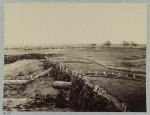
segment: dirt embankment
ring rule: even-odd
[[[139,78],[136,74],[136,78],[133,79],[133,76],[128,76],[128,77],[132,77],[132,79],[128,79],[125,73],[129,74],[128,71],[124,71],[123,73],[120,72],[121,77],[117,77],[119,75],[119,71],[112,71],[112,69],[107,69],[101,67],[101,65],[99,71],[96,63],[94,66],[94,64],[89,62],[82,59],[82,65],[80,62],[81,60],[79,61],[77,61],[78,59],[68,57],[67,60],[70,60],[65,62],[66,58],[58,58],[60,59],[55,58],[54,60],[57,60],[61,62],[69,68],[71,68],[72,72],[75,73],[83,75],[87,75],[90,80],[96,85],[100,85],[103,88],[111,95],[118,99],[120,102],[128,104],[127,105],[127,109],[130,111],[146,111],[146,86],[144,78],[139,75],[140,76]],[[103,72],[104,70],[106,73],[110,73],[114,72],[114,75],[117,75],[117,76],[112,77],[108,77],[103,75],[99,76],[99,74]],[[93,73],[88,73],[88,70],[92,71]],[[95,75],[95,70],[98,72],[97,75]],[[81,94],[78,92],[74,94],[80,95]],[[84,94],[82,91],[81,95]],[[89,74],[92,74],[90,77]],[[78,96],[77,97],[73,97],[75,98],[79,97]],[[139,102],[137,105],[137,101]],[[80,89],[82,89],[81,86]],[[78,107],[81,108],[81,106]],[[89,65],[90,63],[90,67]],[[84,63],[85,62],[87,63]]]
[[[62,92],[58,89],[54,89],[52,86],[52,82],[59,78],[65,78],[63,77],[59,77],[56,73],[56,69],[55,72],[51,72],[47,75],[42,76],[39,74],[40,76],[33,80],[29,79],[28,80],[28,81],[24,83],[20,82],[10,82],[4,83],[4,102],[3,109],[7,111],[75,111],[69,107],[66,101],[63,96],[64,91]],[[29,65],[22,68],[22,72],[24,70],[26,73],[25,68],[30,68],[30,65]],[[38,69],[41,68],[41,62]],[[17,76],[16,79],[19,79],[20,76]],[[43,63],[42,65],[43,69],[44,67]],[[45,66],[49,68],[51,66]],[[38,72],[37,72],[35,76],[37,76]],[[15,103],[15,101],[18,101],[18,103]],[[34,66],[36,67],[35,64]],[[55,76],[56,75],[58,76]],[[66,96],[66,93],[65,94]]]

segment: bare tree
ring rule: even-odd
[[[107,47],[107,48],[110,47],[111,47],[112,43],[110,41],[106,41],[103,45]]]
[[[128,47],[130,45],[129,42],[125,41],[123,41],[123,44],[122,44],[124,48]]]
[[[131,48],[136,48],[136,47],[138,44],[132,41],[131,44]]]

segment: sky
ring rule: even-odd
[[[94,43],[101,44],[108,40],[115,44],[119,44],[123,41],[133,41],[137,43],[142,43],[140,44],[146,43],[147,35],[147,5],[143,3],[113,3],[53,3],[4,3],[4,37],[5,47],[19,46],[30,45],[36,45],[59,44],[67,44],[72,43],[70,44],[82,43],[80,44]]]

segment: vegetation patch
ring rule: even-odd
[[[144,58],[146,58],[146,55],[141,55],[143,56],[136,56],[124,57],[120,57],[117,59],[128,60],[136,60]]]
[[[12,63],[18,60],[27,59],[37,59],[38,60],[43,59],[46,57],[44,56],[52,57],[63,56],[60,54],[42,54],[32,53],[30,54],[16,55],[4,55],[4,64],[7,64]]]
[[[136,65],[130,62],[121,62],[121,65],[125,67],[136,67]]]
[[[93,88],[89,87],[83,80],[76,77],[75,77],[73,81],[72,86],[70,92],[71,92],[70,95],[70,102],[71,108],[72,106],[75,110],[80,111],[84,111],[89,112],[87,111],[94,112],[100,112],[104,111],[102,112],[109,111],[119,111],[114,105],[105,98],[99,95],[95,92],[93,92]]]

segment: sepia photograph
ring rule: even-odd
[[[144,3],[4,3],[4,66],[3,70],[4,74],[3,83],[3,111],[9,111],[50,112],[147,112],[146,97],[146,53],[147,31],[147,5]]]

